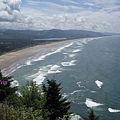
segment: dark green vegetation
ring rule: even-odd
[[[53,29],[51,30],[36,31],[24,30],[0,30],[0,40],[10,40],[14,39],[18,40],[16,39],[23,40],[30,40],[39,39],[54,38],[62,38],[71,39],[80,38],[93,37],[104,36],[104,34],[97,32],[88,31],[78,30],[61,30]]]
[[[69,111],[70,107],[70,103],[67,99],[63,98],[61,92],[60,93],[61,88],[60,85],[62,84],[58,84],[57,85],[56,80],[47,80],[47,84],[43,84],[41,87],[37,85],[36,86],[36,82],[30,81],[27,82],[25,86],[22,87],[20,91],[21,91],[19,95],[18,94],[17,92],[18,88],[16,87],[11,87],[12,77],[4,77],[0,71],[1,86],[0,84],[0,120],[70,120],[71,115],[70,117],[71,112]],[[94,113],[92,109],[89,114],[88,118],[83,119],[85,120],[99,120],[99,119]],[[8,84],[3,84],[5,80],[6,82],[7,80]],[[8,91],[9,89],[9,93],[8,95]]]
[[[50,120],[53,120],[58,119],[58,115],[60,118],[63,118],[64,115],[68,115],[68,117],[70,113],[69,112],[70,106],[70,102],[65,102],[68,100],[66,99],[62,99],[61,100],[62,96],[60,92],[61,88],[60,87],[61,84],[56,84],[56,81],[54,80],[47,80],[47,85],[48,83],[47,87],[44,83],[42,87],[42,88],[44,95],[44,100],[45,98],[43,106],[43,110],[49,110],[50,115],[49,116]]]
[[[2,102],[6,100],[6,99],[10,99],[11,97],[16,96],[15,92],[17,91],[17,87],[10,87],[11,85],[12,80],[13,82],[12,77],[4,77],[0,71],[0,102]],[[6,84],[3,83],[6,82]]]
[[[49,43],[54,42],[54,40],[48,41],[50,40],[41,41],[43,40],[37,41],[39,40],[34,41],[36,40],[26,40],[22,39],[24,40],[16,39],[18,40],[14,39],[10,39],[12,40],[0,40],[0,55],[1,55],[7,52],[19,50],[27,47],[35,46],[36,45]]]
[[[33,46],[40,44],[50,43],[52,42],[71,39],[82,38],[93,37],[97,37],[104,36],[104,34],[96,32],[87,31],[77,30],[58,30],[55,29],[51,30],[36,31],[22,30],[0,30],[0,55],[4,53],[9,52],[14,50],[18,50],[26,47]],[[52,39],[47,39],[50,38]]]
[[[93,110],[94,109],[90,109],[89,114],[87,118],[84,118],[84,120],[99,120],[99,116],[96,116]]]

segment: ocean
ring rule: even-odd
[[[27,82],[25,81],[31,80],[36,81],[38,85],[39,85],[46,81],[46,79],[56,79],[57,83],[61,83],[63,97],[66,97],[71,103],[71,111],[77,114],[82,116],[86,116],[89,108],[93,108],[96,114],[100,116],[100,120],[120,120],[120,36],[109,36],[105,37],[91,38],[86,38],[69,41],[65,43],[60,43],[59,45],[53,46],[47,49],[41,48],[45,51],[36,55],[26,59],[22,60],[15,64],[11,66],[11,68],[8,75],[12,75],[16,81],[13,84],[21,86]]]

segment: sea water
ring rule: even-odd
[[[95,113],[99,115],[101,120],[120,120],[120,36],[106,36],[108,37],[94,38],[87,38],[70,41],[60,44],[44,50],[44,52],[40,53],[35,56],[20,61],[12,66],[9,72],[18,82],[14,83],[20,86],[25,85],[26,81],[31,80],[36,81],[39,86],[48,79],[56,79],[57,83],[61,83],[63,97],[67,98],[71,103],[71,111],[82,116],[86,116],[89,108],[93,107]]]

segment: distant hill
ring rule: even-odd
[[[109,35],[107,36],[112,35],[112,36],[115,35],[120,35],[120,33],[107,33],[106,31],[105,35]]]
[[[48,30],[39,31],[23,30],[2,30],[1,28],[0,33],[0,40],[14,40],[12,39],[16,40],[14,39],[25,40],[31,40],[38,39],[53,38],[62,38],[71,39],[80,38],[91,37],[95,37],[104,36],[104,34],[102,33],[89,31],[77,30],[60,30],[56,29]]]
[[[54,29],[50,30],[37,31],[23,30],[0,30],[0,55],[5,53],[7,52],[19,50],[27,47],[34,46],[36,45],[49,43],[62,40],[66,40],[79,38],[96,37],[104,36],[104,34],[96,32],[87,31],[79,30],[61,30]]]

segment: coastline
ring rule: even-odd
[[[21,60],[26,59],[30,57],[34,56],[39,53],[41,52],[42,53],[44,49],[47,49],[60,44],[65,43],[72,41],[74,40],[66,40],[64,41],[60,41],[54,42],[47,44],[38,45],[31,47],[26,48],[13,52],[6,53],[0,56],[0,69],[3,70],[7,71],[7,68],[9,71],[9,67],[15,63],[20,61]]]

